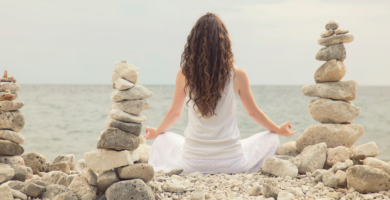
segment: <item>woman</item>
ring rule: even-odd
[[[186,45],[181,60],[181,68],[177,74],[175,92],[172,105],[158,128],[146,127],[146,139],[156,139],[152,145],[149,160],[155,171],[162,170],[167,171],[177,168],[181,168],[187,173],[198,171],[205,173],[238,173],[248,171],[252,172],[260,169],[264,158],[275,154],[276,150],[279,146],[279,140],[278,135],[285,136],[290,136],[294,134],[289,121],[277,127],[257,106],[251,91],[249,82],[246,72],[241,68],[234,66],[234,60],[228,32],[224,24],[215,14],[207,13],[198,20],[188,36]],[[256,134],[241,141],[236,119],[236,107],[239,96],[248,115],[257,123],[269,131]],[[167,132],[172,125],[180,118],[185,104],[189,105],[188,116],[188,125],[184,133],[185,138],[175,133]]]

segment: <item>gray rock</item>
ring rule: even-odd
[[[356,118],[360,113],[360,108],[356,106],[351,102],[339,100],[334,100],[321,98],[314,100],[310,101],[309,106],[309,112],[312,118],[317,121],[321,123],[339,123],[348,122]]]
[[[335,31],[333,30],[326,30],[322,32],[321,31],[321,35],[320,33],[321,38],[325,38],[331,36],[335,34]]]
[[[23,158],[20,156],[0,156],[0,163],[11,165],[16,164],[25,165]]]
[[[17,99],[18,95],[18,93],[13,91],[9,92],[13,95],[15,101]],[[0,97],[6,92],[1,92],[0,90]]]
[[[104,192],[113,184],[120,181],[120,180],[115,172],[116,171],[111,170],[110,171],[106,171],[101,173],[100,172],[97,178],[97,187],[99,191]]]
[[[349,30],[342,29],[338,29],[333,32],[336,34],[336,35],[349,33]]]
[[[345,34],[335,35],[325,38],[322,38],[318,39],[318,44],[322,46],[330,46],[335,44],[344,43],[349,43],[353,41],[354,40],[354,36],[353,35],[348,33],[349,34]]]
[[[146,144],[140,144],[138,148],[137,147],[137,151],[139,151],[139,160],[135,162],[140,163],[148,163],[149,157],[151,146],[150,146]]]
[[[277,199],[278,194],[282,191],[279,188],[277,181],[272,179],[266,179],[264,182],[266,183],[263,186],[263,190],[262,192],[264,196],[268,198],[269,197],[273,197],[271,198]]]
[[[335,175],[336,178],[337,176],[337,186],[339,187],[343,187],[344,189],[347,185],[347,176],[345,172],[340,170],[338,170]]]
[[[131,180],[118,182],[109,187],[105,193],[108,200],[120,200],[137,199],[150,200],[154,200],[155,196],[153,192],[150,187],[147,186],[142,180],[138,179],[133,179],[135,180]]]
[[[301,174],[306,174],[306,172],[310,172],[311,173],[315,171],[317,169],[322,169],[325,163],[326,159],[327,145],[323,142],[321,143],[305,147],[301,153],[297,156],[288,160],[298,167],[298,172]]]
[[[329,61],[333,59],[343,62],[346,58],[346,52],[345,48],[343,44],[337,44],[330,46],[321,48],[316,55],[315,59],[321,61]]]
[[[49,185],[46,189],[46,191],[42,194],[41,199],[44,200],[78,200],[78,198],[73,193],[70,189],[62,185],[52,184],[54,185]]]
[[[138,151],[131,151],[131,152],[126,150],[122,151],[115,151],[111,150],[99,149],[99,150],[88,152],[85,153],[84,156],[86,164],[91,170],[96,171],[106,171],[123,166],[125,166],[135,163],[133,162],[139,159],[139,155]]]
[[[342,61],[337,61],[336,59],[332,59],[323,64],[321,67],[316,70],[314,77],[316,83],[331,82],[336,82],[341,80],[345,75],[347,71],[346,67],[345,66]]]
[[[315,170],[312,174],[312,175],[315,179],[313,180],[316,182],[322,182],[322,178],[323,174],[327,173],[328,171],[329,170],[322,169],[319,169]]]
[[[277,155],[285,155],[292,156],[294,157],[298,155],[300,153],[297,150],[295,144],[297,143],[294,141],[290,141],[284,144],[279,147],[278,148],[276,152]]]
[[[344,162],[352,156],[353,152],[353,150],[352,149],[341,146],[340,146],[333,148],[329,148],[327,151],[327,157],[326,164],[329,166],[333,166],[335,163],[340,162]]]
[[[339,170],[345,170],[349,167],[348,166],[346,163],[340,162],[338,162],[334,164],[328,171],[333,172],[331,173],[335,173]]]
[[[261,191],[261,188],[259,184],[255,182],[250,190],[249,193],[250,196],[256,196],[260,195]]]
[[[127,101],[123,101],[113,104],[111,107],[111,109],[115,109],[123,111],[127,113],[134,114],[139,114],[144,110],[146,110],[149,106],[149,102],[146,100],[125,100]]]
[[[146,116],[145,116],[141,114],[135,115],[124,112],[116,109],[112,109],[109,113],[109,117],[113,119],[118,120],[124,122],[141,123],[146,121],[147,120]]]
[[[288,192],[284,191],[283,191],[279,193],[277,197],[278,200],[294,200],[295,198],[296,197],[292,194]]]
[[[136,67],[130,64],[128,64],[124,59],[123,61],[115,63],[115,67],[114,72],[121,77],[135,84],[137,84],[139,79],[140,70]]]
[[[7,90],[8,88],[11,91],[19,91],[20,89],[20,88],[19,84],[11,82],[0,82],[0,92],[3,92]]]
[[[348,80],[350,81],[330,82],[324,83],[320,83],[303,86],[301,91],[305,95],[311,97],[317,97],[341,100],[351,101],[356,99],[357,98],[356,93],[358,85],[357,81],[353,80]]]
[[[49,171],[50,161],[44,156],[40,154],[36,153],[29,153],[22,155],[23,160],[24,158],[25,164],[26,166],[31,167],[32,171],[33,169],[33,174],[37,174],[40,172],[47,172]]]
[[[16,111],[0,112],[0,130],[10,130],[14,131],[19,132],[24,128],[25,120],[23,113],[18,110]]]
[[[116,128],[121,130],[125,132],[131,133],[137,136],[139,136],[141,132],[142,128],[142,124],[138,123],[129,123],[116,120],[109,117],[108,117],[105,123],[105,126],[107,129],[112,128]]]
[[[4,140],[0,139],[0,156],[12,156],[19,155],[23,154],[24,150],[24,148],[18,144],[8,140]]]
[[[363,165],[365,165],[375,168],[383,170],[385,172],[390,175],[390,164],[387,163],[381,160],[371,157],[366,157],[363,161]]]
[[[78,174],[70,174],[72,175],[68,175],[65,179],[65,182],[62,184],[67,187],[73,182],[73,180],[78,176],[80,175]]]
[[[331,172],[327,172],[325,173],[324,173],[322,177],[322,182],[323,180],[324,185],[329,187],[334,188],[337,186],[338,178]]]
[[[330,20],[325,26],[326,29],[328,30],[332,29],[335,30],[339,27],[338,22],[337,22],[334,20]]]
[[[3,184],[1,185],[0,186],[0,191],[1,197],[0,195],[0,200],[12,200],[14,199],[10,188],[8,185],[4,184]]]
[[[75,156],[73,154],[70,154],[66,155],[59,155],[55,157],[51,163],[51,164],[55,164],[63,161],[67,162],[70,167],[72,167],[74,164],[75,160]]]
[[[124,91],[114,90],[111,95],[111,100],[114,102],[119,102],[125,100],[130,100],[145,99],[150,97],[154,94],[146,88],[140,85],[137,85],[132,88]]]
[[[128,133],[123,131],[116,128],[109,128],[111,129],[107,129],[102,132],[98,141],[97,146],[98,149],[108,149],[123,150],[127,150],[132,151],[138,148],[139,144],[139,140],[137,136],[131,133]]]
[[[46,189],[46,187],[39,185],[33,182],[27,182],[26,184],[20,191],[28,196],[35,197],[41,196],[41,195]]]
[[[33,172],[31,168],[26,166],[17,164],[14,164],[10,166],[13,168],[14,172],[14,177],[13,175],[12,180],[25,181],[25,180],[33,178]]]
[[[379,152],[378,148],[375,142],[372,142],[364,144],[358,146],[354,148],[354,153],[352,157],[350,158],[355,159],[361,159],[361,160],[367,157],[374,157],[378,156]]]
[[[355,124],[323,124],[317,125],[310,126],[297,138],[296,143],[297,150],[300,152],[307,146],[317,144],[322,142],[326,143],[328,148],[333,148],[339,146],[343,146],[349,148],[363,135],[364,129],[362,126]]]
[[[290,188],[286,188],[286,191],[292,194],[297,197],[304,197],[304,192],[303,194],[302,188],[298,187],[288,187]]]
[[[186,187],[184,186],[182,182],[175,179],[170,179],[172,180],[168,180],[162,185],[162,189],[167,192],[174,192],[179,193],[184,192],[186,191]],[[139,179],[134,179],[137,180],[141,180]]]
[[[116,80],[114,84],[115,88],[116,89],[120,90],[120,91],[129,89],[133,87],[134,87],[134,83],[131,82],[123,78],[120,78],[116,79]]]
[[[80,176],[78,176],[74,178],[74,179],[68,187],[76,196],[79,200],[95,200],[97,190],[95,186],[91,186],[84,177]]]
[[[287,161],[291,159],[292,157],[293,159],[293,156],[283,155],[274,155],[273,157],[284,160],[288,160]]]
[[[23,144],[25,140],[24,136],[21,134],[20,133],[8,130],[0,130],[0,139],[8,140],[19,144]]]
[[[350,167],[346,172],[347,176],[347,187],[349,188],[353,188],[357,191],[361,193],[367,193],[372,192],[372,193],[381,191],[385,191],[390,190],[390,175],[383,171],[379,169],[373,168],[369,166],[363,165],[358,165]]]
[[[12,189],[11,188],[11,192],[14,198],[18,198],[23,200],[27,200],[27,195],[26,195],[19,191]]]
[[[42,176],[41,181],[43,181],[47,183],[48,185],[55,184],[62,185],[67,187],[68,185],[67,176],[68,175],[64,173],[59,171],[51,171],[53,172],[46,173],[46,174]]]
[[[9,179],[10,181],[15,174],[14,171],[9,165],[5,164],[0,164],[0,184],[1,184],[8,181]]]
[[[85,179],[87,180],[90,185],[97,186],[97,177],[96,173],[91,170],[87,170],[86,172],[82,174]]]
[[[194,192],[192,192],[190,199],[191,200],[205,200],[205,192],[199,187],[197,187]]]
[[[88,170],[88,168],[85,162],[85,159],[79,159],[71,168],[71,170],[78,171],[80,172]]]
[[[138,164],[136,164],[123,167],[117,168],[117,173],[120,179],[124,180],[137,179],[141,179],[146,183],[152,180],[154,176],[154,170],[152,166],[148,164],[142,163]]]
[[[22,102],[17,101],[13,100],[14,101],[0,101],[0,111],[15,111],[21,109],[24,105],[24,103]]]
[[[49,171],[59,171],[63,172],[67,174],[70,174],[70,169],[69,164],[65,161],[60,161],[62,162],[57,162],[53,164],[50,164]]]
[[[294,177],[298,176],[298,168],[294,164],[287,160],[278,159],[278,158],[271,156],[265,159],[262,164],[262,171],[268,173],[272,174],[276,176],[287,176]]]
[[[7,185],[12,189],[19,191],[28,183],[26,182],[25,182],[10,180],[12,181],[9,181],[3,184],[3,185]]]
[[[164,175],[167,175],[165,176],[179,175],[183,172],[183,169],[179,168],[175,169],[173,169]]]

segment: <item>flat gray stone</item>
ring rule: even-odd
[[[17,132],[8,130],[0,130],[0,139],[8,140],[19,144],[23,144],[25,140],[24,136],[21,134]]]
[[[41,199],[44,200],[78,200],[78,198],[73,193],[70,189],[62,185],[53,184],[46,187],[46,191],[42,194]]]
[[[149,106],[149,102],[146,100],[126,100],[113,104],[111,107],[111,109],[115,109],[123,111],[127,113],[134,114],[139,114],[144,110],[146,110]]]
[[[297,143],[294,141],[290,141],[284,144],[279,147],[278,148],[276,152],[277,155],[285,155],[292,156],[294,157],[298,155],[300,153],[297,150],[295,144]]]
[[[154,170],[152,166],[148,164],[142,163],[138,164],[136,164],[118,168],[117,171],[117,173],[120,179],[125,180],[137,179],[141,179],[146,183],[152,180],[154,176]]]
[[[145,122],[147,120],[146,116],[145,116],[141,114],[135,115],[124,112],[116,109],[112,109],[109,113],[109,117],[116,120],[124,122],[139,123]]]
[[[321,61],[328,61],[334,59],[343,62],[346,58],[346,52],[345,48],[343,44],[337,44],[330,46],[321,48],[316,55],[315,59]]]
[[[335,35],[325,38],[322,38],[318,39],[318,44],[322,46],[330,46],[335,44],[344,43],[349,43],[353,41],[354,40],[354,36],[353,35],[348,33],[349,34],[345,34]]]
[[[19,155],[23,154],[24,150],[24,148],[18,144],[14,142],[8,140],[4,140],[0,139],[0,156],[12,156]]]
[[[106,149],[123,150],[127,150],[132,151],[138,148],[139,144],[139,141],[138,136],[134,135],[135,134],[125,132],[116,128],[109,128],[111,129],[107,129],[102,132],[98,141],[97,148],[100,149]]]
[[[24,103],[22,102],[17,101],[13,100],[14,101],[0,101],[0,111],[13,111],[21,109],[24,105]]]
[[[0,130],[10,130],[14,131],[19,132],[24,128],[25,120],[23,113],[18,110],[16,111],[0,112]]]
[[[115,183],[120,181],[120,179],[118,177],[116,172],[112,170],[108,170],[110,171],[106,171],[101,173],[100,172],[97,178],[97,187],[99,191],[104,192],[112,185]]]
[[[334,188],[337,186],[338,178],[331,172],[327,172],[323,174],[322,179],[323,182],[325,186],[329,187]]]
[[[301,174],[306,174],[306,172],[310,172],[311,173],[318,169],[323,169],[323,167],[326,161],[326,157],[327,147],[326,143],[323,142],[321,143],[309,146],[306,146],[301,153],[297,156],[290,159],[289,161],[294,164],[298,168],[298,172]]]
[[[302,92],[305,96],[313,97],[330,98],[328,99],[342,100],[351,101],[356,99],[357,98],[356,94],[358,85],[357,81],[353,80],[348,80],[350,81],[331,82],[325,83],[320,83],[303,86],[301,90]]]
[[[273,156],[272,156],[265,158],[265,159],[262,164],[262,171],[268,173],[272,174],[276,176],[289,176],[294,178],[294,177],[298,176],[298,168],[294,164],[287,160],[283,160],[275,157]]]
[[[14,177],[13,175],[12,180],[25,181],[25,180],[33,178],[33,172],[31,168],[23,165],[18,164],[14,164],[10,166],[13,168],[14,172]]]
[[[0,92],[5,92],[8,88],[11,91],[19,91],[20,89],[20,88],[19,84],[11,82],[0,82]]]
[[[336,30],[339,26],[338,22],[337,22],[334,20],[330,20],[325,26],[326,30],[330,30],[331,29]]]
[[[334,30],[326,30],[322,32],[321,32],[320,36],[322,37],[320,38],[324,38],[334,35],[335,31],[334,33]]]
[[[135,180],[121,181],[116,183],[109,187],[105,193],[108,200],[121,200],[136,199],[151,200],[155,200],[155,195],[149,186],[146,185],[142,180],[138,179],[133,179]]]
[[[300,152],[307,146],[317,144],[323,142],[325,142],[328,148],[333,148],[339,146],[343,146],[349,148],[362,136],[364,132],[364,128],[362,126],[355,124],[321,124],[319,125],[314,125],[310,126],[297,138],[296,143],[297,150]]]
[[[385,172],[382,170],[370,167],[371,166],[361,165],[356,165],[347,169],[346,173],[347,175],[347,187],[349,188],[353,188],[357,191],[361,193],[373,193],[381,191],[386,191],[390,190],[390,175]]]
[[[44,156],[40,154],[32,152],[33,153],[29,153],[22,155],[22,156],[25,162],[25,165],[29,167],[33,170],[33,174],[37,174],[40,172],[47,172],[49,171],[50,161]]]
[[[154,94],[146,88],[140,85],[137,85],[132,88],[124,91],[114,90],[111,95],[111,100],[114,102],[119,102],[125,100],[134,100],[145,99],[150,97]]]
[[[345,66],[342,61],[337,61],[336,59],[332,59],[323,64],[321,67],[316,70],[314,77],[316,83],[331,82],[336,82],[341,80],[345,75],[347,71],[346,67]]]
[[[116,128],[121,130],[125,132],[131,133],[137,136],[139,136],[141,132],[142,128],[142,124],[140,123],[123,122],[118,120],[113,119],[109,117],[108,117],[105,123],[105,126],[107,129],[112,128]]]
[[[14,171],[9,165],[5,164],[0,164],[0,184],[1,184],[8,181],[12,179],[12,178],[15,174]]]
[[[356,118],[360,113],[360,108],[354,105],[352,102],[340,100],[334,100],[321,98],[314,100],[310,101],[309,106],[309,112],[312,118],[317,121],[321,123],[339,123],[348,122]]]

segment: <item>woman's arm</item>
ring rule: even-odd
[[[272,122],[263,111],[259,109],[256,103],[250,88],[249,79],[246,72],[241,68],[237,67],[236,70],[236,84],[234,85],[238,87],[238,93],[245,109],[247,113],[255,122],[263,127],[268,130],[276,133],[282,136],[290,136],[297,132],[295,131],[291,131],[291,126],[289,121],[279,126]]]
[[[163,120],[157,129],[152,127],[145,127],[146,130],[145,134],[146,134],[145,138],[148,140],[156,138],[158,135],[164,133],[175,124],[180,117],[183,111],[183,109],[185,102],[186,95],[184,90],[185,86],[185,78],[183,74],[182,75],[182,70],[180,69],[177,74],[176,80],[175,91],[173,101],[170,109],[169,110],[166,114]]]

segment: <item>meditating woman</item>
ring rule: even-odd
[[[228,32],[224,24],[215,14],[207,13],[198,20],[188,36],[184,51],[181,60],[181,69],[177,72],[175,91],[172,105],[158,128],[146,127],[146,139],[156,139],[151,148],[149,160],[155,171],[161,170],[168,171],[177,168],[181,168],[187,173],[198,171],[205,173],[238,173],[248,171],[252,172],[260,169],[263,161],[266,157],[274,155],[279,145],[278,135],[285,136],[290,136],[295,133],[288,122],[278,126],[269,119],[257,106],[251,91],[248,77],[244,69],[234,66],[234,60]],[[255,122],[269,131],[255,134],[248,138],[241,140],[236,118],[236,109],[239,96],[247,113]],[[168,131],[180,117],[185,103],[188,107],[188,125],[184,133],[185,137]]]

